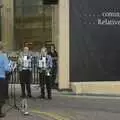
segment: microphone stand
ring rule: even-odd
[[[15,74],[15,78],[16,80],[16,69],[13,73],[12,71],[12,75],[11,77],[12,77],[11,90],[11,97],[13,97],[13,105],[8,105],[11,106],[6,112],[8,112],[13,109],[20,111],[20,108],[17,106],[16,93],[15,81],[13,76],[14,76],[13,74]],[[12,94],[12,90],[13,88],[13,92]]]

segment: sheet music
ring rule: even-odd
[[[39,60],[39,67],[42,68],[43,67],[42,64],[42,60]]]
[[[28,61],[27,56],[24,56],[23,62],[23,66],[26,68],[30,67],[29,66],[29,59]]]
[[[41,57],[43,58],[39,60],[39,67],[42,68],[47,68],[46,59],[46,57]]]
[[[46,57],[42,57],[43,63],[43,68],[47,68],[46,61]]]
[[[47,71],[47,76],[50,76],[50,71]]]
[[[24,60],[27,60],[27,56],[24,56]]]

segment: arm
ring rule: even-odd
[[[21,65],[22,61],[22,55],[20,53],[18,60],[18,65]]]
[[[12,69],[14,72],[15,70],[17,67],[17,66],[16,62],[12,62],[12,66],[13,64]]]
[[[7,56],[4,56],[4,68],[6,72],[10,72],[9,60],[8,60]]]
[[[52,68],[53,66],[52,58],[53,57],[49,56],[49,64],[50,66],[48,67]]]
[[[53,60],[56,60],[57,62],[58,56],[58,55],[56,51],[55,51],[54,55]]]

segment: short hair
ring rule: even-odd
[[[23,48],[29,50],[29,47],[25,47]]]
[[[41,52],[44,52],[42,51],[47,52],[47,48],[43,47],[42,49],[41,47]]]
[[[53,47],[55,50],[55,45],[53,44],[49,47]]]

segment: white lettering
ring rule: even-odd
[[[104,17],[120,17],[120,12],[103,12],[102,15]]]
[[[98,19],[98,24],[102,25],[100,24],[102,24],[101,19]]]
[[[120,25],[120,20],[115,20],[103,19],[98,19],[98,25]]]

